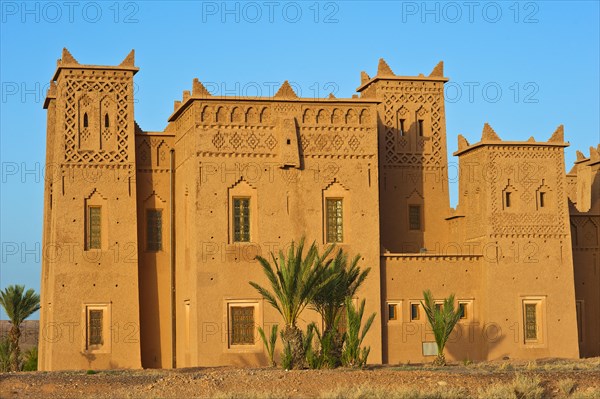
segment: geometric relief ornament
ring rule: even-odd
[[[309,156],[323,156],[325,157],[351,155],[365,155],[360,140],[364,139],[364,134],[359,133],[353,134],[342,133],[316,132],[301,132],[300,138],[300,142],[303,154]]]
[[[112,162],[124,163],[128,161],[128,138],[130,107],[129,90],[130,78],[126,76],[109,76],[91,75],[75,79],[67,78],[64,84],[64,129],[65,162],[103,163]]]
[[[445,151],[442,144],[443,112],[441,108],[438,95],[425,95],[424,89],[419,89],[400,84],[388,88],[389,92],[384,93],[382,118],[383,120],[382,135],[385,152],[385,163],[391,165],[411,165],[421,166],[425,165],[442,166],[442,156]]]
[[[139,166],[147,168],[151,166],[151,159],[152,161],[150,144],[148,138],[143,138],[137,147],[136,156],[136,160]]]
[[[117,138],[115,124],[117,112],[117,107],[114,97],[111,93],[104,96],[100,101],[100,113],[99,117],[100,135],[100,149],[103,151],[115,152],[117,149]]]
[[[278,141],[270,131],[252,130],[252,128],[242,130],[238,129],[229,131],[225,130],[222,130],[215,132],[210,140],[214,148],[215,149],[221,152],[251,152],[263,150],[272,150],[277,146]]]
[[[97,106],[97,98],[96,93],[83,93],[78,101],[78,149],[84,151],[92,151],[98,148],[99,144],[99,131],[98,120],[99,114]]]

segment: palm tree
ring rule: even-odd
[[[324,356],[335,363],[327,365],[331,367],[337,367],[341,361],[341,354],[343,343],[343,334],[339,332],[337,327],[340,317],[343,313],[346,299],[353,297],[370,272],[370,268],[361,271],[358,263],[360,259],[360,255],[355,256],[348,267],[348,255],[340,248],[325,274],[327,277],[331,277],[330,281],[317,293],[311,302],[312,307],[322,316],[324,324],[323,339],[330,339],[328,347],[330,352]]]
[[[40,309],[40,297],[33,289],[29,289],[24,293],[25,287],[22,285],[10,285],[0,292],[0,304],[4,309],[12,325],[9,332],[11,367],[12,371],[19,371],[20,354],[19,341],[21,334],[20,326],[23,321],[28,318],[31,314]]]
[[[269,261],[261,256],[256,257],[269,281],[271,290],[265,288],[254,282],[249,282],[282,316],[285,324],[281,335],[285,345],[290,347],[292,356],[292,368],[302,368],[304,361],[303,338],[302,332],[297,326],[297,321],[300,314],[321,288],[329,282],[328,278],[323,278],[331,260],[324,261],[333,249],[333,246],[328,246],[322,255],[319,255],[315,241],[304,256],[304,238],[302,238],[296,247],[293,241],[286,257],[280,249],[278,259],[271,253],[273,267]]]
[[[373,313],[369,316],[361,330],[362,319],[364,313],[366,300],[362,299],[358,307],[355,307],[351,298],[346,298],[346,305],[347,329],[345,334],[346,340],[342,357],[342,365],[352,367],[361,367],[365,365],[370,351],[370,347],[360,347],[375,318],[376,313]]]
[[[430,290],[423,291],[424,301],[421,302],[433,331],[438,350],[438,354],[433,364],[437,366],[446,366],[445,356],[443,352],[448,339],[452,331],[460,318],[461,314],[459,309],[454,310],[454,293],[447,298],[445,298],[441,306],[436,306]]]

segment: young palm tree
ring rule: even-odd
[[[274,359],[274,352],[277,340],[278,324],[273,324],[271,330],[269,338],[268,340],[262,327],[258,326],[258,331],[267,351],[271,366],[274,367],[277,365]]]
[[[360,259],[360,255],[355,256],[348,267],[348,255],[340,248],[325,275],[331,279],[315,296],[311,302],[312,307],[323,317],[324,327],[322,338],[330,340],[330,345],[328,345],[330,353],[326,354],[326,358],[334,360],[336,364],[329,364],[328,367],[337,367],[341,361],[341,354],[343,343],[343,334],[338,331],[337,325],[343,312],[346,299],[353,297],[370,272],[370,268],[361,271],[358,262]]]
[[[451,333],[461,316],[459,309],[454,310],[454,293],[445,299],[441,307],[436,307],[433,297],[430,290],[423,291],[424,301],[421,302],[433,331],[438,350],[438,354],[433,364],[437,366],[446,366],[445,356],[443,352],[448,339]]]
[[[0,304],[4,309],[12,325],[9,334],[11,367],[12,371],[19,371],[20,354],[19,341],[21,334],[20,326],[23,321],[40,308],[40,297],[33,289],[29,289],[24,293],[25,287],[22,285],[10,285],[0,292]]]
[[[362,343],[374,320],[376,313],[372,313],[367,319],[361,331],[362,318],[364,313],[366,300],[362,299],[358,307],[355,307],[351,298],[346,298],[346,305],[347,329],[345,336],[345,344],[342,356],[342,365],[349,367],[361,367],[365,365],[370,351],[370,347],[361,347]]]
[[[269,281],[271,290],[265,288],[254,282],[249,282],[282,316],[285,324],[281,334],[285,345],[289,345],[292,355],[292,367],[302,369],[304,361],[303,338],[302,332],[297,326],[297,321],[300,314],[321,288],[329,282],[330,278],[323,278],[331,260],[324,261],[333,249],[333,246],[328,246],[321,256],[314,242],[304,256],[304,238],[302,238],[297,246],[292,242],[286,257],[280,249],[278,259],[271,253],[272,262],[274,266],[265,258],[258,256],[257,259]]]

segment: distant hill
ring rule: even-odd
[[[21,348],[22,350],[26,350],[33,346],[37,346],[39,339],[39,320],[25,320],[21,325],[22,335],[20,340]],[[8,320],[0,320],[0,337],[7,336],[12,325]]]

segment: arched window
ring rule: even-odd
[[[109,116],[107,112],[105,115],[104,122],[105,128],[109,128]]]
[[[88,117],[87,113],[84,113],[83,122],[84,129],[85,128],[89,127],[88,126]]]

